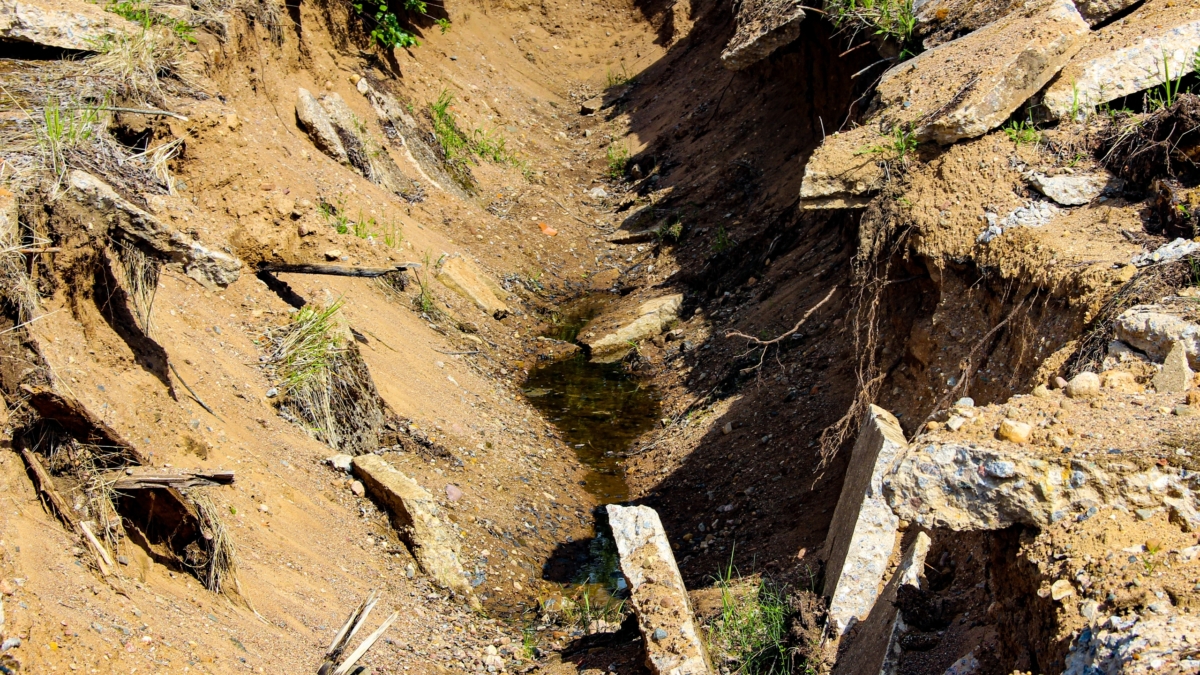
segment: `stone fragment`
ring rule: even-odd
[[[1167,507],[1170,521],[1176,523],[1186,532],[1200,532],[1200,514],[1193,505],[1190,497],[1167,497],[1162,500]]]
[[[1111,370],[1103,372],[1100,377],[1102,387],[1122,393],[1138,394],[1142,392],[1143,388],[1137,381],[1133,374],[1127,371],[1119,370]]]
[[[844,650],[838,649],[843,655],[834,666],[833,675],[852,675],[896,672],[902,649],[900,639],[907,631],[903,616],[895,606],[900,586],[905,585],[919,589],[922,572],[931,542],[930,537],[924,532],[917,532],[916,536],[903,552],[899,565],[882,591],[866,619],[860,624],[852,643]]]
[[[353,464],[355,474],[359,476],[366,488],[391,514],[393,524],[412,549],[413,555],[423,571],[440,586],[466,596],[471,593],[459,559],[459,541],[453,531],[443,522],[440,510],[432,496],[413,480],[373,453],[354,457]]]
[[[111,187],[93,175],[74,169],[67,178],[70,189],[67,193],[77,207],[84,210],[80,215],[84,221],[108,225],[110,236],[134,240],[173,262],[182,264],[185,274],[205,285],[225,287],[239,279],[242,266],[241,261],[225,253],[209,249],[182,233],[173,229],[117,194]]]
[[[948,667],[943,675],[973,675],[978,671],[980,664],[978,659],[975,655],[974,650],[961,657]]]
[[[1129,7],[1136,4],[1138,0],[1075,0],[1076,6],[1083,18],[1093,27]]]
[[[654,675],[710,675],[714,672],[691,609],[690,600],[657,512],[646,506],[625,507],[610,503],[607,510],[623,573],[630,589],[630,598],[645,645],[647,666]]]
[[[890,139],[874,125],[866,125],[827,136],[805,165],[800,194],[802,208],[810,209],[836,209],[865,207],[872,194],[882,188],[886,175],[881,164],[883,157],[872,150],[887,144]]]
[[[456,502],[463,497],[463,490],[452,484],[448,484],[445,488],[446,497],[448,502]]]
[[[467,259],[459,255],[453,255],[445,260],[438,271],[436,278],[444,285],[470,301],[487,314],[500,318],[508,314],[509,308],[501,298],[505,292]]]
[[[1059,601],[1074,594],[1074,589],[1071,583],[1064,579],[1059,579],[1052,584],[1050,590],[1050,596],[1055,601]]]
[[[682,294],[673,294],[652,299],[644,302],[635,309],[633,320],[625,323],[612,332],[606,332],[598,338],[585,338],[580,341],[590,350],[593,358],[629,351],[631,343],[658,335],[674,321],[678,319],[678,314],[683,298]],[[602,314],[599,320],[605,319]]]
[[[351,470],[353,458],[351,455],[343,454],[338,454],[327,459],[328,464],[335,469],[343,471],[350,472]]]
[[[1176,341],[1164,361],[1162,369],[1153,378],[1152,383],[1156,391],[1160,393],[1181,393],[1186,391],[1191,387],[1193,374],[1189,366],[1185,347],[1183,341]]]
[[[884,409],[871,405],[859,431],[825,544],[827,559],[824,589],[829,598],[828,620],[840,637],[852,623],[866,618],[874,604],[895,542],[899,519],[889,506],[882,492],[882,481],[894,462],[907,450],[908,444],[896,418]]]
[[[1195,370],[1200,370],[1200,325],[1175,314],[1169,307],[1158,305],[1137,305],[1119,315],[1114,324],[1115,335],[1118,339],[1143,352],[1154,361],[1163,361],[1176,343],[1182,343],[1187,354],[1189,365]]]
[[[354,480],[356,481],[351,482],[350,489],[352,493],[356,496],[361,497],[365,496],[365,489],[363,483],[360,481]]]
[[[1141,267],[1175,261],[1200,252],[1200,242],[1181,238],[1177,238],[1153,251],[1144,252],[1133,257],[1130,263],[1136,267]]]
[[[1161,85],[1167,72],[1173,80],[1191,71],[1194,66],[1193,56],[1200,39],[1200,19],[1192,3],[1177,3],[1172,0],[1151,0],[1128,16],[1088,36],[1081,50],[1073,56],[1042,95],[1042,103],[1053,118],[1060,119],[1090,115],[1095,107],[1110,101]],[[1167,62],[1164,70],[1164,54]]]
[[[1010,441],[1016,443],[1027,443],[1032,432],[1032,428],[1029,424],[1010,419],[1004,419],[1000,425],[997,434],[1000,439]]]
[[[411,186],[391,157],[386,147],[368,131],[368,127],[350,108],[338,93],[329,93],[322,97],[320,104],[326,112],[346,152],[349,163],[361,173],[365,178],[395,194],[404,195]]]
[[[1054,397],[1052,392],[1045,384],[1039,384],[1032,390],[1032,395],[1038,398],[1048,399]]]
[[[299,88],[295,107],[298,120],[317,148],[323,153],[341,163],[349,164],[349,158],[340,138],[326,111],[312,94],[304,88]]]
[[[720,56],[723,67],[735,71],[742,70],[764,59],[777,49],[794,41],[800,35],[800,24],[805,18],[803,3],[796,0],[738,0],[735,5],[736,30]]]
[[[1188,672],[1195,671],[1194,646],[1200,639],[1200,620],[1193,614],[1133,614],[1124,617],[1112,616],[1099,625],[1082,630],[1073,642],[1065,660],[1063,675],[1124,674],[1161,672],[1166,673]]]
[[[1066,392],[1069,397],[1075,399],[1092,398],[1099,395],[1100,385],[1099,377],[1094,373],[1084,372],[1078,374],[1067,383]]]
[[[0,41],[29,43],[52,48],[82,51],[97,51],[107,36],[119,33],[127,33],[136,25],[113,13],[104,11],[100,6],[77,0],[0,0]]]
[[[339,260],[345,253],[339,249],[329,249],[324,252],[324,256],[327,261],[335,261]]]
[[[1111,184],[1116,187],[1118,181],[1104,174],[1094,174],[1047,176],[1035,173],[1030,176],[1028,180],[1031,186],[1050,199],[1063,206],[1075,206],[1087,204],[1097,197]]]

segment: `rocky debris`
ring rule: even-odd
[[[657,675],[708,675],[714,672],[694,618],[688,595],[657,512],[646,506],[625,507],[611,503],[606,507],[620,559],[621,568],[630,589],[630,598],[646,650],[646,663],[651,672]]]
[[[328,114],[317,99],[308,90],[299,87],[296,104],[296,116],[302,127],[317,148],[324,154],[343,164],[350,164],[347,152]]]
[[[580,112],[584,115],[592,115],[615,105],[626,97],[633,88],[630,86],[622,86],[610,89],[602,95],[591,98],[582,103]]]
[[[832,675],[895,673],[902,649],[900,638],[908,631],[904,619],[896,604],[900,585],[920,588],[926,558],[932,541],[927,533],[918,531],[903,552],[900,563],[883,589],[866,619],[857,628],[857,633],[835,665]]]
[[[1112,616],[1096,625],[1084,628],[1075,639],[1065,660],[1064,675],[1125,674],[1160,672],[1195,672],[1200,666],[1194,646],[1200,639],[1200,620],[1193,615],[1173,612],[1167,615],[1150,612],[1144,615]]]
[[[209,249],[180,232],[173,230],[153,216],[120,196],[108,185],[93,175],[74,169],[68,176],[69,191],[67,195],[79,207],[93,213],[86,220],[98,223],[109,223],[111,236],[132,239],[174,262],[182,264],[185,274],[205,285],[226,287],[236,281],[241,274],[242,262],[230,255]]]
[[[870,406],[859,432],[825,543],[827,559],[824,589],[830,599],[828,610],[829,623],[840,637],[854,622],[866,619],[875,603],[879,588],[887,569],[887,563],[895,544],[899,522],[882,493],[882,480],[894,462],[908,450],[908,444],[896,418],[881,407]]]
[[[1122,342],[1144,353],[1157,363],[1164,360],[1177,343],[1181,343],[1187,355],[1188,362],[1193,369],[1200,370],[1200,325],[1188,320],[1176,313],[1172,307],[1164,304],[1136,305],[1119,315],[1114,324],[1115,337]]]
[[[1087,204],[1096,198],[1108,187],[1116,188],[1119,181],[1104,174],[1093,174],[1046,176],[1035,172],[1029,178],[1030,185],[1047,197],[1064,206],[1075,206]]]
[[[1166,0],[1152,0],[1117,22],[1091,34],[1080,51],[1073,56],[1043,94],[1042,104],[1054,119],[1089,116],[1095,107],[1107,102],[1160,85],[1169,77],[1175,79],[1191,71],[1194,66],[1193,54],[1200,39],[1200,17],[1196,14],[1194,5]]]
[[[387,151],[378,140],[372,137],[366,126],[353,112],[338,93],[328,93],[320,99],[320,105],[325,111],[336,132],[350,164],[358,170],[365,178],[395,194],[404,195],[409,191],[407,182]]]
[[[1075,0],[1075,4],[1081,15],[1089,24],[1094,27],[1138,2],[1138,0]]]
[[[887,143],[889,139],[874,126],[862,126],[845,132],[839,132],[827,137],[822,145],[818,147],[805,166],[800,195],[802,207],[808,209],[834,209],[864,207],[869,200],[869,195],[882,188],[886,175],[881,163],[881,157],[870,149]]]
[[[45,47],[83,51],[96,51],[106,36],[129,31],[133,24],[110,12],[106,12],[99,6],[78,0],[57,0],[51,3],[44,0],[0,0],[0,40],[35,44]]]
[[[1138,267],[1143,267],[1151,265],[1175,261],[1194,254],[1200,253],[1200,242],[1178,238],[1153,251],[1140,254],[1132,259],[1130,263]]]
[[[1014,210],[1002,219],[996,213],[984,212],[987,226],[977,239],[979,243],[989,243],[1010,229],[1016,227],[1023,227],[1038,228],[1048,224],[1062,211],[1050,202],[1036,200]]]
[[[1186,392],[1191,386],[1193,378],[1193,373],[1189,366],[1185,346],[1182,341],[1177,341],[1173,345],[1166,358],[1161,369],[1154,377],[1152,383],[1158,393],[1179,393]]]
[[[501,318],[509,312],[508,306],[501,298],[504,294],[503,290],[481,272],[467,259],[459,255],[455,255],[444,260],[436,276],[441,283],[476,305],[479,309],[496,318]]]
[[[1002,124],[1052,78],[1084,44],[1090,29],[1070,0],[1048,0],[1038,4],[1035,11],[1013,12],[962,38],[940,45],[888,70],[878,85],[879,117],[887,121],[889,127],[911,125],[916,139],[944,144],[982,135]]]
[[[677,319],[683,300],[682,294],[673,294],[652,299],[644,302],[635,309],[632,321],[626,322],[628,318],[625,313],[603,314],[584,327],[584,337],[579,341],[588,348],[593,358],[626,353],[636,341],[658,335]],[[599,332],[604,334],[597,338],[588,336]],[[614,323],[620,326],[609,332]]]
[[[459,560],[459,541],[453,531],[442,522],[440,510],[432,496],[413,480],[373,453],[356,456],[353,461],[354,472],[373,496],[389,510],[393,524],[412,548],[413,555],[422,569],[440,586],[465,596],[470,595],[470,588]]]
[[[777,49],[794,41],[800,35],[800,24],[806,16],[801,2],[794,0],[738,0],[735,4],[736,30],[720,56],[721,62],[725,68],[735,71],[742,70],[764,59]]]

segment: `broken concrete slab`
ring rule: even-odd
[[[1091,675],[1098,673],[1117,675],[1158,672],[1185,672],[1196,669],[1192,657],[1194,646],[1200,639],[1200,620],[1195,615],[1169,610],[1161,614],[1152,612],[1132,613],[1125,616],[1114,615],[1096,625],[1082,630],[1073,642],[1065,660],[1063,675]]]
[[[738,0],[735,5],[736,31],[719,57],[724,68],[735,71],[742,70],[764,59],[777,49],[796,40],[800,33],[800,25],[806,15],[803,9],[803,3],[796,0]]]
[[[815,151],[805,166],[800,195],[802,207],[806,209],[835,209],[864,207],[869,200],[869,196],[882,188],[886,179],[882,155],[873,150],[890,140],[874,126],[868,125],[830,135]]]
[[[1200,40],[1200,18],[1193,3],[1176,3],[1171,0],[1154,0],[1145,4],[1130,15],[1088,36],[1081,50],[1073,56],[1044,92],[1040,101],[1053,119],[1081,118],[1091,114],[1095,106],[1163,84],[1168,74],[1172,80],[1192,71],[1195,64],[1193,57]]]
[[[908,444],[896,418],[884,409],[872,405],[867,412],[854,446],[840,497],[825,542],[826,562],[825,593],[830,598],[828,611],[829,623],[840,637],[854,622],[866,619],[876,601],[896,539],[899,520],[887,503],[882,490],[882,482],[896,460],[908,450]]]
[[[57,0],[53,2],[42,0],[0,0],[0,40],[10,42],[21,42],[53,48],[83,51],[97,51],[107,36],[129,32],[135,25],[113,13],[104,11],[100,6],[76,0]]]
[[[834,666],[832,675],[875,675],[895,673],[902,650],[900,639],[908,630],[896,603],[900,587],[909,586],[919,589],[924,565],[931,543],[929,535],[919,530],[903,552],[900,563],[876,601],[868,616],[860,625],[852,643],[843,651],[843,655]]]
[[[1086,204],[1099,197],[1106,188],[1119,188],[1120,180],[1103,173],[1075,175],[1048,176],[1038,173],[1032,173],[1028,179],[1029,184],[1042,194],[1063,206],[1077,206]]]
[[[207,248],[182,233],[172,229],[147,212],[141,209],[119,195],[108,185],[93,175],[74,169],[68,176],[68,197],[78,206],[93,213],[91,220],[96,223],[108,223],[112,236],[133,239],[172,261],[182,264],[185,274],[203,284],[227,287],[240,277],[242,262],[233,256]]]
[[[980,136],[1001,125],[1047,83],[1083,46],[1090,29],[1070,0],[1044,0],[1030,10],[1013,12],[962,38],[940,45],[890,69],[884,73],[878,86],[879,116],[890,127],[910,125],[917,140],[948,144],[962,139]]]
[[[403,196],[412,192],[411,185],[405,178],[385,147],[369,132],[365,123],[357,117],[338,93],[330,93],[321,98],[320,104],[327,114],[346,152],[350,164],[370,181],[397,195]]]
[[[458,255],[447,258],[443,263],[435,276],[439,281],[452,290],[473,303],[481,310],[497,319],[507,315],[509,308],[501,298],[505,293],[496,284],[479,271],[477,267],[467,259]]]
[[[1156,362],[1163,362],[1177,343],[1182,343],[1189,365],[1195,370],[1200,370],[1200,324],[1192,322],[1176,313],[1171,306],[1161,304],[1135,305],[1119,315],[1114,323],[1114,332],[1117,339],[1139,350]]]
[[[1162,368],[1153,378],[1152,383],[1157,393],[1179,393],[1186,392],[1192,385],[1193,373],[1189,366],[1185,345],[1183,341],[1175,341],[1164,361]]]
[[[633,344],[640,340],[658,335],[677,319],[683,300],[682,294],[674,294],[648,300],[640,304],[632,313],[620,311],[601,315],[585,326],[580,343],[587,347],[593,358],[616,354],[623,354],[629,350]]]
[[[375,454],[364,454],[353,458],[353,469],[371,495],[381,502],[392,516],[392,523],[409,545],[420,567],[437,585],[464,596],[470,596],[470,588],[459,559],[459,539],[442,520],[441,513],[432,495],[413,480]]]
[[[1094,27],[1137,3],[1140,0],[1075,0],[1075,4],[1081,15],[1089,25]]]
[[[327,112],[320,103],[310,92],[303,88],[299,88],[295,107],[297,118],[302,128],[321,152],[341,163],[350,164],[347,152]]]
[[[651,672],[657,675],[708,675],[714,672],[692,611],[688,594],[658,515],[653,509],[645,506],[626,507],[610,503],[606,508],[620,559],[621,568],[630,589],[630,598],[646,650],[646,663]]]

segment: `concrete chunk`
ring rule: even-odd
[[[108,185],[90,174],[74,169],[67,178],[70,188],[68,195],[76,205],[92,213],[90,219],[97,223],[108,223],[114,235],[132,238],[152,249],[173,262],[182,263],[185,274],[204,284],[225,287],[239,279],[242,262],[232,256],[205,247],[182,233],[172,229],[147,212],[141,209],[119,195]]]
[[[1191,388],[1193,373],[1189,366],[1183,341],[1177,341],[1173,346],[1164,361],[1162,369],[1153,378],[1152,383],[1156,391],[1160,393],[1182,393]]]
[[[647,667],[657,675],[706,675],[714,672],[697,628],[688,595],[657,512],[646,506],[624,507],[610,503],[607,512],[620,558],[621,569],[630,587],[631,600],[646,649]]]
[[[1153,0],[1127,17],[1090,35],[1079,52],[1074,55],[1045,91],[1041,101],[1053,119],[1063,119],[1074,115],[1080,118],[1092,113],[1095,106],[1163,84],[1167,73],[1173,80],[1191,71],[1195,63],[1193,57],[1200,42],[1200,13],[1194,3],[1176,3],[1171,0]],[[1168,66],[1164,70],[1164,55]]]
[[[499,318],[508,312],[508,307],[499,297],[504,293],[496,284],[486,277],[468,260],[460,256],[452,256],[444,261],[437,275],[437,279],[449,288],[475,304],[478,308],[495,317]]]
[[[648,300],[636,308],[633,320],[623,324],[613,332],[606,332],[600,337],[595,339],[586,337],[580,341],[590,349],[593,357],[629,351],[631,343],[660,334],[671,322],[677,319],[683,298],[682,294],[674,294]],[[593,325],[599,326],[609,318],[603,315],[584,328],[590,334]]]
[[[1190,366],[1195,370],[1200,370],[1200,325],[1175,314],[1169,306],[1153,304],[1133,306],[1117,317],[1114,326],[1115,338],[1143,352],[1153,360],[1163,362],[1176,343],[1182,343]]]
[[[0,0],[0,41],[23,42],[54,48],[84,51],[95,51],[106,36],[116,33],[128,32],[133,24],[93,4],[74,0],[58,0],[52,3],[41,0]]]
[[[413,554],[421,568],[437,585],[465,596],[471,593],[459,560],[459,545],[457,537],[442,521],[440,511],[433,497],[416,482],[373,453],[356,456],[353,461],[354,472],[362,481],[367,490],[391,512],[393,524],[411,547]]]
[[[795,0],[739,0],[735,5],[737,29],[720,56],[722,65],[729,70],[742,70],[764,59],[777,49],[794,41],[800,35],[800,24],[806,16],[801,3]]]
[[[889,675],[897,671],[901,651],[900,640],[907,630],[903,617],[895,605],[900,586],[904,585],[919,588],[922,571],[931,543],[930,537],[924,532],[918,532],[903,553],[900,564],[884,588],[867,618],[863,621],[854,640],[843,653],[833,669],[833,675]]]
[[[895,461],[907,451],[908,445],[896,418],[884,409],[871,405],[859,432],[825,544],[827,554],[825,592],[830,598],[828,614],[830,623],[840,637],[854,621],[865,620],[875,603],[896,539],[899,521],[884,497],[881,483]]]
[[[872,150],[887,143],[890,139],[880,132],[876,126],[869,125],[830,135],[814,153],[806,164],[800,195],[803,208],[812,209],[851,208],[864,206],[868,200],[866,196],[883,188],[886,175],[881,163],[883,157]]]
[[[297,119],[317,148],[323,153],[341,163],[349,164],[349,157],[327,112],[310,92],[303,88],[299,88],[296,103],[296,111]]]

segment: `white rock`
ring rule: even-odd
[[[1050,177],[1035,173],[1030,176],[1029,183],[1045,196],[1064,206],[1075,206],[1087,204],[1099,196],[1110,183],[1115,181],[1105,174],[1062,175]]]
[[[110,12],[104,11],[100,6],[76,0],[0,0],[0,40],[38,44],[47,47],[83,51],[96,51],[98,45],[109,35],[129,32],[135,25]]]
[[[326,460],[333,468],[344,471],[350,472],[352,466],[353,458],[351,455],[343,454],[339,454],[331,457]]]
[[[1159,305],[1136,305],[1119,315],[1113,325],[1116,338],[1144,353],[1156,362],[1163,362],[1176,342],[1182,343],[1190,366],[1195,370],[1200,370],[1200,325],[1176,315],[1170,307]]]
[[[1175,261],[1194,254],[1200,251],[1200,242],[1178,238],[1152,252],[1147,252],[1136,255],[1130,262],[1137,267],[1144,267],[1149,265]]]
[[[1100,394],[1100,380],[1097,374],[1089,372],[1084,372],[1078,374],[1068,382],[1066,389],[1067,395],[1071,398],[1092,398]]]
[[[349,164],[349,158],[345,148],[341,141],[327,112],[310,92],[303,88],[299,88],[295,107],[297,118],[317,148],[323,153],[341,163]]]

